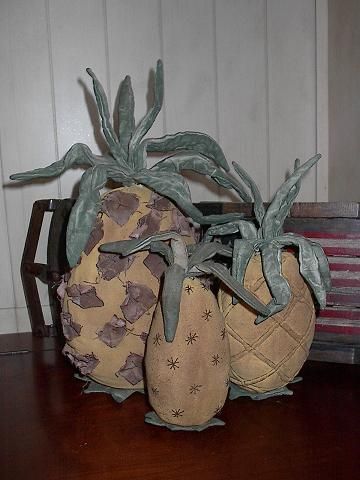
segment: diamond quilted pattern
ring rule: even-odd
[[[300,274],[298,263],[294,255],[287,253],[283,253],[282,262],[282,271],[284,276],[288,281],[292,290],[292,298],[286,309],[259,325],[253,324],[257,315],[242,304],[232,305],[231,296],[225,291],[220,292],[219,299],[225,318],[230,341],[231,359],[231,380],[246,389],[256,392],[263,392],[284,386],[295,377],[305,361],[313,338],[315,317],[314,306],[310,291]],[[252,291],[262,302],[267,303],[271,297],[262,273],[260,256],[254,256],[250,263],[245,276],[245,287]]]

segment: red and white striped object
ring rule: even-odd
[[[332,285],[331,291],[327,294],[327,307],[323,310],[319,311],[316,323],[316,331],[337,334],[356,335],[360,335],[360,232],[353,233],[335,232],[297,231],[296,233],[300,234],[320,244],[323,248],[329,262]]]

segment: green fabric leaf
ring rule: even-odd
[[[182,237],[175,232],[167,231],[156,234],[149,235],[139,239],[135,239],[113,242],[105,243],[98,248],[102,252],[113,253],[117,253],[123,256],[127,256],[131,254],[135,253],[141,250],[149,250],[152,243],[157,242],[157,245],[160,241],[175,240],[183,243]],[[160,248],[157,253],[161,253]]]
[[[233,252],[232,275],[240,284],[244,284],[245,273],[249,262],[251,258],[254,253],[254,243],[247,240],[239,239],[234,240]],[[231,302],[235,305],[238,303],[238,298],[234,295]]]
[[[287,179],[277,191],[272,201],[267,210],[262,223],[262,230],[264,239],[271,239],[279,235],[281,232],[284,220],[289,213],[291,206],[296,197],[292,194],[289,195],[291,188],[295,186],[306,172],[322,157],[318,154],[310,159],[294,171],[292,175]]]
[[[258,401],[277,396],[283,396],[281,395],[289,396],[293,395],[293,391],[292,391],[286,387],[277,388],[263,393],[257,392],[253,392],[246,390],[242,388],[236,384],[231,382],[230,385],[229,399],[234,400],[240,397],[249,397],[253,400]]]
[[[135,123],[134,110],[135,106],[134,95],[131,83],[131,78],[127,75],[124,80],[121,84],[119,94],[118,110],[119,122],[119,140],[125,152],[128,152],[129,144],[135,129]]]
[[[174,256],[171,247],[162,241],[156,241],[154,240],[150,245],[150,251],[153,253],[157,253],[163,256],[168,264],[170,265],[174,263]]]
[[[269,289],[273,298],[267,305],[271,313],[271,316],[283,310],[287,305],[291,298],[291,292],[290,287],[286,279],[281,275],[281,250],[276,242],[270,242],[261,246],[262,266],[264,276]],[[268,317],[258,316],[254,323],[258,324],[265,320]]]
[[[257,230],[254,224],[247,220],[238,220],[235,222],[230,222],[226,224],[222,225],[218,225],[211,227],[206,231],[205,236],[205,240],[215,236],[232,235],[240,232],[242,238],[249,240],[257,238]]]
[[[145,422],[157,426],[167,427],[171,431],[195,431],[200,432],[210,427],[217,426],[224,426],[225,422],[217,418],[212,418],[204,424],[200,425],[188,426],[184,426],[172,424],[165,422],[154,412],[148,412],[145,416]]]
[[[156,67],[154,93],[154,104],[147,113],[136,128],[129,145],[129,161],[132,168],[139,170],[146,167],[145,158],[141,155],[137,155],[137,151],[143,138],[154,123],[157,116],[162,108],[164,92],[163,65],[159,59]]]
[[[70,214],[67,230],[67,243],[66,247],[67,255],[70,267],[75,266],[87,242],[94,223],[101,206],[100,190],[103,188],[107,180],[107,174],[106,169],[100,166],[94,166],[86,171],[83,175],[80,184],[79,196]]]
[[[103,157],[94,156],[89,147],[84,144],[77,143],[73,145],[65,155],[63,159],[53,163],[49,166],[11,175],[9,179],[22,181],[30,180],[36,178],[46,178],[59,176],[65,171],[71,168],[83,166],[93,166],[100,163],[106,165],[111,164],[109,160]]]
[[[282,226],[299,192],[301,185],[301,179],[299,179],[299,181],[292,187],[291,188],[289,192],[286,200],[284,203],[282,210],[283,219],[281,218],[280,217],[278,221]],[[300,160],[296,159],[294,163],[294,172],[299,168],[300,164]],[[277,234],[279,235],[283,233],[283,230],[281,226]]]
[[[276,235],[282,235],[283,231],[282,227],[286,218],[289,213],[294,202],[299,192],[301,185],[301,179],[299,179],[290,189],[286,199],[285,199],[281,209],[279,212],[278,220],[278,224],[281,225],[278,230]],[[300,160],[296,158],[294,165],[294,172],[299,168],[300,164]]]
[[[190,170],[203,175],[207,175],[222,187],[228,189],[234,189],[242,200],[246,202],[250,202],[251,198],[243,188],[242,185],[229,175],[225,173],[214,164],[213,162],[203,155],[193,152],[186,154],[175,154],[157,163],[151,170],[156,171],[163,171],[180,173],[183,171]]]
[[[108,166],[107,172],[108,170],[108,178],[110,178],[114,181],[120,183],[125,186],[130,186],[134,184],[133,173],[130,168],[126,165],[125,165],[120,162],[117,163],[119,164],[114,164],[109,167]]]
[[[87,68],[86,71],[91,77],[93,81],[93,88],[98,108],[99,113],[102,121],[102,129],[106,140],[111,152],[116,160],[120,159],[124,160],[127,156],[125,152],[119,142],[110,120],[110,114],[107,100],[105,92],[101,84],[94,73],[91,68]]]
[[[230,274],[225,266],[221,264],[215,262],[211,260],[207,260],[197,266],[199,270],[203,271],[205,273],[209,273],[213,274],[217,277],[238,296],[238,297],[255,310],[265,316],[269,315],[269,309],[258,300],[253,294],[248,291],[234,278]]]
[[[220,243],[213,242],[211,243],[201,243],[195,246],[195,248],[192,253],[189,259],[189,271],[193,267],[215,256],[216,255],[220,255],[232,258],[232,248],[227,246]]]
[[[175,263],[167,268],[164,274],[164,278],[163,289],[161,297],[161,304],[164,322],[164,334],[167,342],[172,342],[175,336],[179,319],[182,290],[183,283],[185,276],[185,271],[181,266]]]
[[[240,239],[234,239],[233,254],[232,275],[240,284],[244,284],[245,273],[249,262],[254,253],[254,243],[246,240]]]
[[[265,213],[265,209],[261,195],[259,190],[256,184],[250,176],[239,164],[234,161],[232,164],[236,172],[243,181],[249,188],[251,192],[253,198],[254,206],[254,210],[255,216],[260,227],[261,226]]]
[[[316,254],[311,242],[305,238],[294,234],[289,233],[277,238],[276,241],[280,246],[296,246],[299,250],[299,256],[300,272],[311,288],[321,308],[326,307],[326,292],[329,280],[329,272],[325,272],[325,268],[324,259],[322,259],[322,264],[320,268],[318,260],[319,250],[315,246]],[[325,275],[324,279],[322,276],[323,272]]]
[[[162,153],[166,152],[189,151],[200,154],[214,161],[217,166],[222,168],[227,172],[230,170],[224,154],[221,148],[213,138],[206,134],[197,132],[186,131],[184,132],[179,132],[175,134],[153,139],[147,139],[145,143],[144,141],[147,152],[157,152]]]
[[[326,291],[329,292],[331,289],[331,278],[329,264],[328,260],[321,245],[314,241],[310,241],[313,251],[316,257],[317,257],[319,270],[321,277],[323,283]]]
[[[296,182],[294,186],[290,189],[288,201],[291,201],[291,207],[298,194],[301,186],[301,179],[297,182]],[[294,166],[294,173],[300,166],[300,159],[295,159]]]
[[[192,204],[189,188],[184,178],[180,174],[165,172],[154,172],[147,170],[142,170],[133,175],[135,181],[170,199],[178,206],[180,210],[191,218],[196,222],[200,224],[215,224],[231,222],[242,218],[243,214],[234,213],[204,216],[201,211]]]
[[[76,374],[75,377],[88,383],[83,387],[83,391],[85,394],[98,393],[103,393],[111,395],[114,400],[118,403],[121,403],[133,394],[136,393],[144,393],[144,389],[132,389],[116,388],[104,385],[97,382],[87,377],[82,377]]]

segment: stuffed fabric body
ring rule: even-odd
[[[168,230],[177,231],[191,239],[191,231],[186,219],[170,201],[141,186],[117,188],[103,196],[101,209],[86,247],[77,266],[73,268],[64,292],[62,320],[64,334],[67,340],[64,352],[83,374],[102,384],[116,388],[137,389],[143,388],[143,361],[145,345],[152,317],[158,298],[160,278],[166,266],[161,256],[155,253],[141,252],[124,258],[119,255],[99,252],[98,248],[101,244],[131,238],[137,238],[157,232]]]
[[[148,391],[150,403],[160,418],[167,423],[184,426],[202,425],[219,412],[223,405],[227,395],[229,380],[229,367],[230,363],[228,339],[225,330],[224,322],[215,297],[206,284],[199,279],[185,278],[183,285],[179,320],[175,337],[172,343],[167,343],[164,338],[164,326],[161,305],[157,306],[148,339],[145,361]]]
[[[282,253],[282,275],[289,283],[292,294],[291,300],[286,308],[258,325],[253,324],[257,315],[241,303],[232,305],[232,296],[223,288],[219,293],[219,303],[224,315],[230,343],[231,361],[230,380],[242,388],[251,392],[267,392],[284,386],[292,381],[303,365],[307,358],[314,334],[315,320],[315,309],[310,290],[300,274],[298,261],[290,252]],[[245,275],[244,286],[266,304],[272,299],[262,272],[261,255],[254,255],[249,263]]]

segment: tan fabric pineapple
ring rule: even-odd
[[[298,262],[294,255],[284,252],[282,256],[282,275],[288,281],[291,291],[291,300],[283,310],[258,325],[255,325],[256,313],[241,304],[233,305],[231,294],[223,289],[219,292],[219,301],[225,320],[231,348],[231,366],[230,377],[231,381],[246,390],[257,393],[263,393],[284,387],[294,379],[307,358],[314,334],[315,318],[315,310],[311,292],[300,273]],[[260,255],[254,255],[249,263],[245,275],[244,284],[245,288],[254,293],[259,300],[266,304],[270,302],[272,297],[263,274]]]
[[[153,193],[144,186],[118,188],[105,195],[102,202],[102,211],[98,216],[95,226],[78,266],[72,270],[64,295],[62,320],[64,333],[68,341],[64,351],[79,368],[81,372],[96,381],[105,385],[118,388],[143,388],[143,371],[142,364],[146,340],[159,292],[160,278],[166,266],[161,256],[156,253],[142,252],[123,258],[110,253],[100,253],[98,249],[100,245],[122,238],[134,238],[160,231],[174,230],[183,235],[187,242],[193,241],[189,224],[185,218],[171,202]]]
[[[314,334],[315,308],[309,286],[321,308],[326,304],[326,292],[330,287],[330,278],[328,262],[320,245],[301,236],[282,232],[282,227],[299,190],[301,177],[321,158],[317,155],[300,166],[296,160],[294,172],[278,190],[266,210],[259,191],[250,176],[238,165],[234,163],[235,170],[250,189],[254,200],[254,211],[257,224],[244,220],[226,225],[211,227],[206,234],[208,240],[217,235],[235,234],[232,269],[232,275],[269,307],[271,315],[264,317],[258,316],[246,306],[233,300],[225,288],[221,288],[219,294],[219,303],[226,319],[226,326],[230,339],[231,365],[231,380],[246,391],[269,395],[289,392],[285,386],[292,381],[306,360]],[[282,253],[282,248],[298,249],[298,257],[288,253]],[[232,388],[231,394],[232,398],[244,394],[240,389]]]
[[[154,235],[143,239],[110,243],[101,247],[101,251],[119,253],[125,256],[151,247],[153,241],[158,245],[160,241],[170,241],[171,248],[164,243],[162,251],[169,265],[165,271],[161,299],[157,306],[147,342],[145,359],[147,386],[150,402],[156,413],[152,413],[146,416],[146,421],[158,425],[165,425],[169,428],[183,428],[200,429],[220,422],[212,417],[221,410],[226,398],[229,382],[229,346],[223,317],[219,309],[216,298],[209,288],[208,280],[202,280],[197,276],[205,274],[215,274],[242,299],[257,311],[267,315],[268,309],[252,295],[232,278],[225,267],[209,259],[218,254],[231,256],[231,248],[216,243],[191,245],[187,248],[182,237],[172,231]]]
[[[194,278],[185,278],[183,285],[180,308],[179,321],[174,340],[170,342],[165,342],[164,327],[164,320],[160,303],[157,307],[149,335],[145,360],[148,394],[151,405],[164,422],[184,426],[200,425],[207,422],[223,408],[228,392],[230,360],[229,343],[225,330],[224,320],[214,295],[200,279]]]

